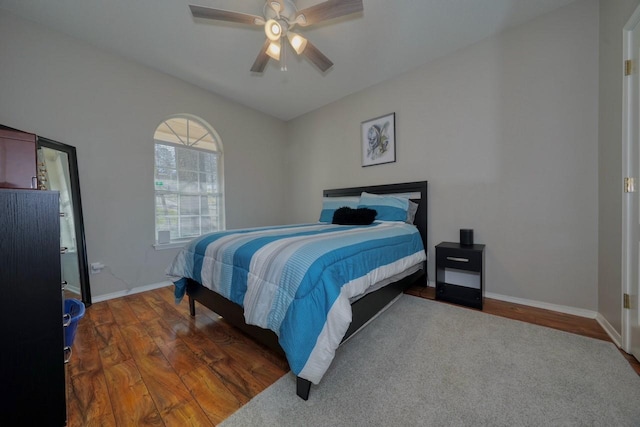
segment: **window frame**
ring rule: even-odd
[[[217,218],[217,230],[226,230],[225,217],[224,164],[224,153],[221,139],[213,127],[201,118],[191,115],[181,114],[168,117],[159,123],[154,132],[153,140],[154,160],[153,176],[154,196],[154,248],[159,249],[165,249],[181,247],[198,235],[176,238],[171,235],[169,243],[158,243],[158,219],[157,198],[158,194],[175,194],[177,199],[176,211],[177,226],[180,227],[180,218],[190,216],[202,219],[202,198],[198,204],[198,214],[192,215],[180,215],[180,195],[201,197],[206,196],[212,196],[217,197]],[[177,186],[175,190],[157,190],[157,176],[158,167],[157,147],[160,145],[193,152],[211,153],[217,156],[215,177],[218,191],[214,193],[202,192],[201,187],[200,175],[208,173],[200,170],[200,162],[198,158],[198,170],[180,169],[176,158],[175,168],[168,166],[160,166],[175,170]],[[198,175],[198,188],[196,192],[185,191],[180,189],[179,176],[181,172],[194,173]],[[188,133],[190,128],[189,120],[193,122],[208,132],[193,142],[189,141],[190,137]],[[156,139],[159,129],[164,125],[169,128],[180,142],[165,141],[161,139]],[[187,135],[179,135],[168,122],[175,119],[186,120]],[[210,134],[216,150],[200,147],[196,145]],[[200,224],[200,235],[202,235],[202,225]]]

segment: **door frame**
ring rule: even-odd
[[[636,53],[640,50],[640,46],[634,46],[634,30],[640,31],[640,6],[638,6],[623,28],[623,64],[625,59],[633,59],[633,71],[630,77],[624,76],[624,67],[622,67],[623,81],[622,161],[621,185],[626,177],[638,177],[637,165],[633,164],[638,162],[638,148],[634,146],[634,139],[640,139],[639,131],[640,114],[638,102],[634,102],[633,96],[640,96],[638,68],[640,64],[640,59]],[[633,247],[638,244],[632,240],[634,227],[638,227],[638,223],[633,214],[634,204],[638,204],[638,193],[625,193],[621,187],[622,195],[622,255],[621,259],[622,279],[622,294],[639,296],[640,285],[637,275],[634,281],[634,270],[638,273],[638,249]],[[633,352],[632,328],[634,319],[632,309],[624,309],[624,298],[620,298],[622,329],[621,333],[622,349],[629,354]],[[638,309],[637,305],[632,303],[632,307]],[[635,343],[636,349],[639,344]]]

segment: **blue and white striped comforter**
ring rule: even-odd
[[[400,222],[376,222],[368,226],[347,226],[328,224],[304,224],[276,227],[233,230],[208,234],[195,239],[182,249],[165,272],[170,276],[184,278],[175,282],[178,302],[184,294],[185,278],[191,278],[243,307],[247,323],[270,329],[276,333],[293,372],[317,385],[334,358],[335,352],[351,322],[350,298],[364,294],[373,284],[396,275],[426,259],[421,237],[415,226]]]

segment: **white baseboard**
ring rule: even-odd
[[[498,294],[485,292],[485,297],[498,300],[554,311],[586,318],[595,319],[601,326],[617,347],[622,348],[621,342],[622,342],[621,334],[615,330],[615,329],[600,313],[595,311],[560,305],[546,303],[533,300],[511,297]],[[428,287],[435,287],[435,282],[428,282]]]
[[[590,310],[567,306],[548,303],[527,299],[512,297],[485,291],[485,298],[488,298],[503,301],[532,307],[539,308],[586,318],[595,319],[599,316],[601,317],[598,312]],[[435,287],[435,282],[428,282],[428,287]]]
[[[76,294],[81,295],[81,291],[79,287],[70,285],[66,285],[68,286],[65,289],[65,291],[68,291]]]
[[[573,307],[542,302],[526,299],[486,292],[484,297],[499,300],[534,307],[553,311],[593,319],[595,319],[599,313],[595,311]]]
[[[129,295],[131,295],[168,286],[173,285],[173,282],[168,281],[152,284],[146,285],[134,288],[103,295],[97,296],[92,296],[92,303],[95,303],[113,299]]]
[[[597,320],[598,322],[612,339],[619,347],[621,342],[621,337],[603,316],[595,311],[560,305],[541,302],[533,300],[507,296],[495,293],[485,292],[485,297],[502,301],[559,312]],[[134,288],[98,296],[92,298],[92,302],[99,302],[143,292],[173,285],[171,281],[166,281]],[[429,281],[428,287],[435,287],[435,282]]]

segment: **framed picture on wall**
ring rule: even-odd
[[[361,127],[362,161],[362,167],[394,162],[396,161],[395,120],[395,113],[391,113],[386,115],[362,122]]]

